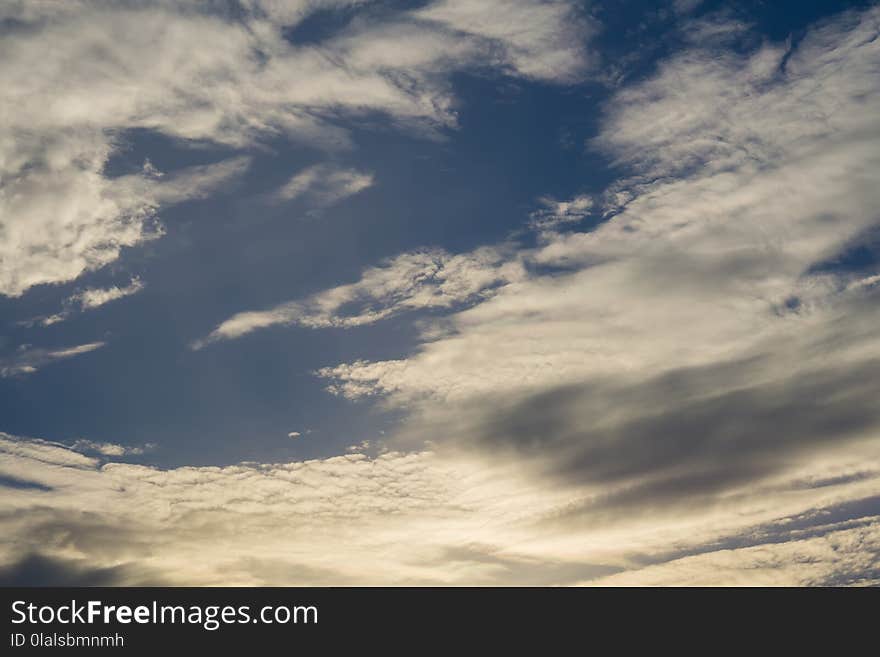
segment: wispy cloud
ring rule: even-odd
[[[204,339],[193,344],[198,349],[211,342],[237,338],[259,329],[277,325],[299,325],[311,328],[349,328],[372,323],[404,311],[416,309],[447,308],[491,296],[500,287],[523,276],[521,266],[514,260],[509,260],[503,248],[484,248],[470,253],[453,255],[439,249],[425,250],[402,254],[364,272],[359,281],[320,292],[302,300],[285,303],[267,310],[239,313],[221,323]]]
[[[124,297],[133,295],[142,290],[145,286],[138,277],[134,277],[128,285],[124,286],[112,286],[108,288],[87,288],[72,295],[69,299],[70,302],[78,304],[81,309],[86,310],[96,308],[110,302]]]
[[[38,324],[44,326],[54,325],[67,319],[76,312],[88,310],[100,307],[112,301],[136,294],[144,288],[144,284],[139,277],[133,277],[127,285],[120,286],[114,285],[107,288],[86,288],[78,291],[63,301],[64,309],[51,315],[37,317],[18,323],[23,326],[30,327]]]
[[[62,360],[93,351],[104,346],[106,342],[94,342],[65,348],[55,349],[36,348],[24,344],[11,354],[0,358],[0,377],[5,378],[30,374],[55,361]]]
[[[373,185],[374,180],[372,175],[352,169],[339,168],[328,165],[315,165],[298,173],[279,189],[276,196],[280,200],[287,201],[299,198],[304,198],[309,201],[313,213],[358,193]]]
[[[131,446],[122,445],[108,442],[99,442],[86,439],[78,439],[72,444],[71,449],[78,452],[99,454],[104,457],[138,456],[155,449],[156,445],[151,442],[145,445]]]
[[[583,195],[567,200],[561,201],[548,197],[539,199],[542,208],[532,213],[530,225],[532,229],[541,231],[558,228],[567,224],[575,224],[581,221],[591,213],[595,204],[593,198],[587,195]]]
[[[34,156],[58,164],[54,169],[34,165],[20,173],[8,172],[10,182],[4,185],[8,193],[0,197],[0,212],[5,239],[0,247],[0,254],[4,254],[0,268],[0,293],[17,297],[35,284],[69,282],[86,271],[97,269],[117,259],[122,248],[160,237],[165,232],[155,214],[160,206],[202,197],[244,170],[250,161],[246,158],[236,158],[208,166],[192,167],[167,176],[159,176],[156,172],[107,178],[100,174],[111,152],[110,144],[93,144],[94,150],[87,154],[74,150],[56,153],[46,152]]]
[[[487,64],[503,66],[522,76],[542,80],[576,81],[586,73],[587,60],[581,53],[586,35],[590,35],[593,30],[585,15],[578,12],[578,4],[555,0],[550,2],[538,3],[527,0],[442,0],[415,12],[418,18],[436,23],[456,32],[467,34],[499,45],[500,49],[489,50]]]

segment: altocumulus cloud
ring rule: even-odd
[[[277,325],[300,325],[312,328],[342,327],[347,328],[370,324],[407,310],[439,308],[448,308],[487,298],[504,285],[523,276],[521,264],[508,258],[510,249],[502,247],[483,248],[464,254],[451,254],[441,249],[427,249],[401,254],[363,272],[360,280],[317,293],[306,299],[288,302],[266,310],[241,312],[221,323],[205,339],[194,342],[193,347],[198,349],[211,342],[237,338],[257,330]]]
[[[105,583],[126,584],[452,584],[684,582],[693,583],[868,583],[879,577],[868,566],[880,551],[880,518],[875,511],[880,485],[876,448],[817,460],[707,506],[698,505],[674,514],[621,514],[580,523],[570,521],[574,503],[600,502],[605,487],[582,485],[551,486],[516,467],[427,451],[409,453],[389,452],[373,458],[357,454],[300,462],[160,469],[88,457],[58,444],[1,434],[0,484],[5,489],[0,506],[0,564],[6,580],[19,581],[30,573],[29,582],[58,570],[75,581],[93,577]]]

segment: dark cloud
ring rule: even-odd
[[[137,570],[127,565],[108,567],[93,567],[83,560],[72,560],[48,557],[35,552],[22,557],[13,564],[0,568],[0,586],[46,587],[51,586],[113,586],[132,585],[133,579],[142,584],[147,582],[136,575]]]
[[[26,535],[28,546],[41,546],[45,550],[70,550],[102,559],[119,560],[130,558],[134,554],[149,554],[150,546],[155,544],[156,538],[143,535],[108,515],[93,511],[70,512],[43,506],[35,506],[27,509],[0,513],[0,524],[18,527],[20,534]]]
[[[41,483],[20,478],[9,475],[0,474],[0,487],[4,487],[22,490],[30,489],[31,490],[39,490],[48,492],[54,489]]]
[[[636,506],[647,513],[662,505],[688,505],[705,502],[705,497],[750,481],[761,479],[797,458],[863,435],[880,424],[880,376],[880,363],[871,360],[852,367],[839,367],[781,376],[768,383],[759,382],[765,363],[763,358],[680,370],[641,382],[599,381],[564,386],[514,401],[482,400],[447,424],[439,423],[429,428],[430,432],[463,437],[458,446],[500,458],[523,459],[545,474],[573,484],[613,484],[609,494],[572,507],[571,515],[605,514]]]

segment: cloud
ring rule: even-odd
[[[0,378],[6,378],[31,374],[44,366],[56,361],[62,360],[93,351],[104,346],[107,343],[99,341],[60,349],[35,348],[28,345],[22,345],[13,353],[4,357],[0,357]]]
[[[300,172],[278,190],[277,197],[281,200],[288,201],[303,197],[307,198],[316,210],[332,205],[373,185],[373,175],[352,169],[335,168],[328,165],[315,165]]]
[[[0,204],[5,238],[0,251],[4,256],[0,272],[0,293],[18,297],[35,284],[68,282],[86,271],[97,269],[117,259],[123,248],[160,237],[164,230],[154,214],[159,206],[202,197],[242,171],[249,160],[240,158],[207,166],[190,168],[165,177],[131,175],[108,179],[101,173],[111,153],[110,144],[93,143],[93,151],[86,153],[67,144],[49,141],[34,144],[30,159],[18,158],[20,170],[0,172],[4,181]]]
[[[63,311],[49,315],[33,317],[29,319],[17,322],[18,325],[28,328],[35,326],[33,325],[49,326],[66,320],[70,315],[69,311],[63,309]]]
[[[298,438],[302,435],[301,432],[296,431],[292,431],[288,433],[288,437],[292,439],[294,439]]]
[[[704,554],[685,557],[664,564],[648,566],[640,570],[612,575],[590,582],[602,586],[872,586],[880,584],[880,570],[876,565],[880,556],[880,526],[874,519],[856,528],[830,528],[817,537],[780,543],[714,551]]]
[[[673,7],[676,13],[683,14],[689,13],[693,11],[702,4],[703,0],[673,0]]]
[[[851,247],[876,223],[879,116],[871,108],[880,91],[872,72],[880,58],[876,39],[877,10],[845,15],[810,32],[793,51],[770,45],[741,54],[689,49],[662,64],[656,76],[618,93],[608,102],[603,128],[594,143],[634,172],[606,191],[608,220],[590,231],[545,232],[539,247],[516,253],[531,274],[503,287],[481,303],[444,319],[448,339],[430,339],[404,361],[345,364],[339,383],[354,382],[391,396],[390,403],[405,406],[422,396],[448,402],[501,391],[524,392],[612,377],[636,381],[683,368],[707,366],[767,355],[774,363],[786,359],[781,375],[808,364],[847,363],[877,356],[873,331],[874,272],[822,270],[820,266]],[[818,351],[824,340],[836,351]]]
[[[586,60],[580,51],[585,36],[593,30],[584,16],[578,13],[575,3],[556,1],[537,3],[526,0],[488,0],[476,1],[442,0],[416,12],[416,17],[440,24],[454,31],[473,35],[497,44],[499,50],[490,50],[490,55],[496,62],[509,68],[517,74],[530,78],[575,81],[585,74]]]
[[[148,585],[159,586],[162,578],[154,573],[137,572],[137,569],[124,566],[104,568],[94,568],[86,560],[70,560],[46,557],[35,552],[24,556],[16,562],[0,568],[0,586],[36,586],[40,587],[55,586],[76,586],[80,587]]]
[[[877,440],[880,418],[874,400],[880,392],[871,373],[877,368],[878,360],[815,371],[800,369],[792,376],[768,376],[766,359],[675,371],[653,379],[632,381],[617,377],[542,391],[536,394],[456,403],[455,421],[441,413],[435,427],[427,421],[417,425],[418,437],[450,435],[458,448],[525,463],[557,479],[607,486],[609,493],[571,512],[571,518],[586,519],[624,511],[643,513],[652,508],[688,507],[698,502],[709,503],[718,495],[750,482],[759,481],[825,451],[836,452]]]
[[[364,271],[359,280],[222,322],[198,346],[275,325],[347,329],[418,309],[423,338],[415,351],[387,361],[332,364],[318,371],[332,391],[349,397],[374,396],[406,418],[374,457],[363,442],[345,456],[307,461],[162,469],[95,458],[47,441],[0,435],[0,563],[39,582],[40,568],[22,568],[38,554],[45,571],[62,560],[146,580],[158,573],[179,584],[632,584],[876,584],[880,534],[880,419],[877,412],[880,309],[877,270],[830,265],[877,225],[880,118],[877,113],[880,9],[845,13],[811,28],[796,45],[740,42],[741,29],[714,18],[695,26],[686,48],[662,62],[652,76],[612,94],[592,147],[611,159],[624,176],[605,190],[564,201],[546,199],[532,221],[540,235],[529,247],[508,243],[459,254],[430,249],[401,254]],[[329,41],[355,72],[391,66],[392,45],[422,42],[425,49],[401,48],[398,57],[417,72],[405,85],[399,69],[382,78],[409,90],[382,106],[402,124],[444,125],[453,107],[439,75],[483,52],[487,61],[527,77],[543,70],[566,39],[552,42],[533,63],[523,54],[541,45],[532,38],[564,5],[541,2],[533,36],[512,34],[502,13],[494,24],[477,5],[440,3],[404,16],[394,41],[380,41],[369,23],[345,29]],[[588,215],[607,219],[594,228],[578,224]],[[253,134],[232,121],[229,136]]]
[[[569,521],[573,500],[585,499],[606,488],[548,484],[513,467],[424,451],[416,453],[387,452],[372,458],[357,454],[300,462],[164,469],[92,459],[57,444],[0,434],[0,475],[11,471],[35,485],[6,487],[0,501],[0,565],[5,580],[30,585],[69,579],[59,569],[81,577],[99,577],[108,584],[140,583],[257,585],[266,584],[558,584],[653,581],[765,583],[864,583],[872,580],[870,561],[880,542],[880,518],[876,501],[880,493],[876,446],[838,458],[804,461],[803,467],[757,487],[744,486],[737,495],[685,513],[679,508]]]
[[[77,439],[70,448],[75,451],[89,453],[96,453],[106,457],[118,457],[130,455],[139,456],[153,449],[157,446],[151,443],[141,446],[127,446],[106,442],[98,442],[85,439]]]
[[[210,338],[237,337],[259,326],[288,323],[325,328],[376,321],[404,308],[445,308],[446,314],[434,323],[423,319],[424,341],[413,355],[382,362],[357,361],[319,369],[332,391],[350,398],[379,394],[386,406],[410,415],[390,444],[417,450],[430,443],[434,460],[450,459],[476,469],[512,468],[505,485],[560,493],[553,503],[524,506],[516,556],[495,554],[491,538],[475,552],[449,545],[443,555],[463,555],[462,568],[486,567],[503,582],[510,559],[524,569],[533,557],[594,574],[598,582],[765,583],[865,583],[877,580],[871,567],[878,545],[876,473],[862,469],[878,448],[875,371],[879,358],[877,273],[824,267],[876,225],[878,124],[876,112],[877,9],[820,24],[794,48],[772,45],[735,50],[709,34],[661,65],[656,75],[611,97],[600,134],[592,143],[632,173],[595,197],[543,201],[531,222],[541,235],[536,247],[495,251],[488,272],[514,267],[489,294],[479,294],[464,310],[453,303],[415,303],[414,291],[435,286],[409,274],[410,254],[364,274],[361,281],[261,313],[242,314],[219,326]],[[592,230],[570,229],[591,212],[608,219]],[[354,298],[365,298],[369,310],[345,315],[339,311]],[[831,521],[840,508],[857,509],[853,516]],[[491,505],[479,509],[491,518]]]
[[[264,311],[252,311],[239,313],[221,323],[204,339],[193,343],[196,349],[214,341],[238,338],[256,330],[277,325],[298,325],[310,328],[353,327],[369,324],[402,312],[415,309],[449,308],[489,297],[500,287],[521,276],[523,271],[517,262],[508,260],[503,247],[479,249],[469,253],[452,255],[441,249],[428,249],[401,254],[363,272],[359,281],[323,291],[302,300],[288,302]]]
[[[873,373],[880,358],[877,270],[829,266],[877,226],[880,119],[874,110],[880,91],[874,72],[880,62],[877,8],[843,14],[816,26],[798,43],[742,47],[707,37],[661,63],[655,75],[610,97],[598,137],[590,143],[630,173],[596,197],[595,207],[576,196],[567,205],[547,198],[531,222],[540,232],[538,244],[515,253],[527,274],[479,303],[443,317],[441,332],[427,331],[415,353],[378,363],[359,360],[320,369],[330,391],[350,398],[378,396],[386,407],[409,414],[392,445],[413,448],[427,440],[438,453],[512,464],[549,485],[589,488],[555,518],[575,536],[579,527],[618,526],[624,544],[634,536],[632,527],[651,515],[670,541],[682,541],[674,516],[692,527],[752,508],[752,490],[772,491],[774,501],[790,494],[777,484],[818,463],[852,459],[878,448],[880,422],[873,400],[880,395]],[[840,565],[828,558],[838,541],[854,541],[850,557],[868,582],[877,576],[862,566],[876,550],[876,519],[863,528],[839,527],[795,545],[731,548],[661,566],[610,576],[607,582],[660,582],[804,582],[860,581],[853,573],[829,575]],[[784,568],[786,555],[807,555],[816,552],[817,568]],[[596,228],[571,228],[587,212],[608,218]],[[760,569],[748,570],[758,554],[771,555]],[[658,558],[650,550],[638,559]]]
[[[135,294],[143,289],[144,285],[138,277],[133,277],[128,285],[122,287],[116,286],[112,286],[108,288],[87,288],[69,297],[69,301],[78,304],[83,310],[96,308],[115,300]]]
[[[736,583],[868,583],[878,576],[868,565],[877,553],[878,530],[874,475],[861,469],[878,448],[877,383],[879,305],[876,272],[824,268],[876,225],[878,144],[877,94],[876,9],[817,25],[795,48],[770,45],[737,51],[709,36],[662,64],[655,76],[615,94],[608,102],[601,132],[592,144],[631,172],[601,194],[561,201],[546,198],[530,222],[540,235],[535,247],[490,249],[492,266],[475,270],[511,272],[464,308],[452,303],[415,303],[414,291],[435,286],[411,275],[409,253],[360,281],[260,313],[238,315],[217,328],[209,339],[234,337],[267,325],[344,326],[376,321],[405,308],[443,308],[441,320],[421,319],[424,340],[415,353],[392,361],[343,363],[318,370],[332,392],[351,398],[379,396],[386,407],[409,414],[390,445],[417,451],[429,443],[436,459],[454,459],[473,468],[515,468],[509,486],[558,491],[561,497],[545,507],[528,506],[514,562],[524,569],[532,557],[600,576],[603,568],[616,572],[597,582]],[[484,545],[462,562],[489,567],[503,582],[509,562]],[[860,515],[826,523],[841,505],[859,509]],[[593,214],[608,219],[596,228],[577,230],[576,223]],[[355,297],[367,300],[368,312],[340,313]],[[792,531],[794,518],[808,517],[809,531]],[[443,554],[469,554],[460,544]]]
[[[581,195],[569,200],[561,201],[548,197],[541,198],[539,201],[543,207],[531,214],[530,228],[540,231],[558,228],[567,224],[574,224],[589,216],[594,206],[594,201],[589,195]]]
[[[51,315],[32,318],[18,323],[29,328],[37,324],[44,326],[49,326],[64,321],[77,311],[90,310],[104,305],[115,300],[136,294],[146,286],[138,276],[131,278],[128,285],[120,286],[114,285],[108,288],[86,288],[78,291],[64,300],[63,304],[65,308],[59,312]]]
[[[442,3],[414,11],[391,12],[383,23],[364,17],[318,43],[303,45],[289,42],[283,34],[317,11],[359,4],[333,1],[284,4],[272,2],[204,3],[168,0],[144,7],[125,2],[12,3],[0,10],[7,26],[0,54],[6,65],[0,75],[0,105],[6,130],[0,141],[0,213],[4,237],[0,251],[0,294],[17,297],[35,285],[67,282],[116,260],[124,247],[133,247],[163,234],[156,213],[165,205],[199,197],[242,170],[241,158],[157,180],[150,171],[110,178],[104,169],[128,130],[139,129],[162,133],[182,145],[212,143],[243,151],[280,136],[334,150],[351,146],[345,122],[382,115],[400,127],[432,134],[455,125],[454,101],[448,79],[454,71],[489,67],[509,73],[563,84],[588,61],[579,37],[588,34],[589,24],[570,20],[571,4],[558,2],[518,2],[509,10],[530,21],[518,26],[491,20],[477,2]],[[314,189],[319,203],[329,203],[368,184],[364,175],[339,171],[325,190]],[[545,40],[554,30],[566,38]]]

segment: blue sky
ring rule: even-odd
[[[155,2],[147,8],[110,2],[20,3],[1,10],[3,107],[12,128],[0,144],[0,483],[10,491],[1,566],[8,580],[49,561],[87,579],[96,560],[123,583],[865,583],[877,580],[871,561],[880,548],[877,385],[877,295],[878,11],[875,3],[438,1]],[[99,556],[90,537],[119,531],[119,543]],[[192,555],[206,543],[219,548],[195,568]],[[145,520],[133,524],[124,510],[146,505]],[[252,544],[223,532],[222,525],[253,534]],[[820,531],[804,519],[841,516]],[[156,544],[142,538],[159,528],[169,536]],[[809,528],[778,538],[793,521]],[[89,516],[60,521],[69,507]]]

